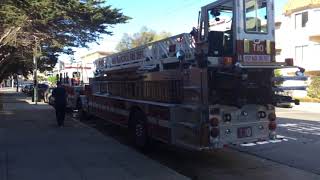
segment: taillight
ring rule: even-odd
[[[228,66],[233,64],[233,58],[231,57],[224,57],[223,62],[224,65]]]
[[[275,121],[276,119],[276,114],[274,113],[270,113],[268,116],[269,121]]]
[[[272,114],[271,112],[268,116],[269,122],[269,129],[270,131],[274,131],[276,128],[277,127],[276,122],[276,114],[273,112]]]
[[[210,133],[211,137],[215,138],[219,136],[219,132],[220,133],[218,128],[212,128]]]
[[[277,129],[276,128],[277,126],[275,121],[270,121],[269,126],[269,130],[273,131]]]
[[[210,119],[210,125],[213,127],[217,127],[219,124],[219,119],[216,117],[214,117]]]

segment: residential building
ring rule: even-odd
[[[320,0],[289,0],[286,5],[282,16],[276,18],[276,37],[277,61],[283,61],[287,58],[293,58],[295,64],[304,68],[308,71],[320,71]]]
[[[69,62],[67,61],[59,61],[56,66],[52,73],[55,75],[60,75],[58,76],[64,79],[70,79],[68,83],[71,83],[71,79],[75,79],[81,83],[89,83],[89,78],[95,77],[94,76],[95,69],[94,62],[94,61],[102,57],[104,57],[111,54],[111,53],[100,51],[94,51],[96,52],[89,53],[85,55],[80,57],[81,58],[76,61]]]
[[[84,76],[88,77],[88,78],[83,81],[89,81],[89,77],[93,77],[94,75],[95,70],[94,61],[100,58],[110,55],[112,53],[101,51],[94,51],[96,52],[92,52],[80,57],[81,61],[82,67],[86,67],[89,69],[84,69],[83,73],[87,74]]]

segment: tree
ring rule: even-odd
[[[57,82],[58,81],[57,76],[52,76],[48,77],[48,80],[51,85],[55,85]]]
[[[132,38],[129,34],[125,33],[124,32],[123,36],[118,44],[117,43],[116,50],[120,52],[121,51],[127,50],[132,48],[132,43],[133,39]]]
[[[116,50],[120,52],[126,50],[140,46],[153,42],[166,38],[171,36],[171,34],[167,32],[156,33],[154,30],[151,30],[146,27],[141,27],[143,28],[139,31],[141,32],[136,33],[131,36],[129,34],[125,33],[116,47]]]
[[[24,71],[29,72],[32,70],[32,57],[36,48],[38,52],[37,56],[39,60],[40,71],[52,68],[55,64],[59,53],[73,54],[72,47],[87,47],[88,43],[96,42],[102,34],[112,35],[111,26],[121,23],[126,23],[130,18],[122,14],[120,9],[116,9],[106,5],[105,0],[14,0],[1,0],[0,5],[0,81],[9,74],[15,73],[11,67],[15,64],[20,64]]]

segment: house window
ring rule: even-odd
[[[306,45],[304,46],[296,46],[295,49],[295,64],[299,65],[303,65],[304,60],[308,59],[307,58],[307,51],[306,53],[308,46]]]
[[[246,0],[245,3],[245,31],[249,33],[267,33],[268,31],[268,10],[267,1],[265,0]]]
[[[295,29],[298,29],[306,27],[306,25],[308,21],[308,12],[302,12],[304,13],[299,13],[295,15]]]

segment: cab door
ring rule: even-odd
[[[242,63],[249,64],[266,64],[275,62],[275,49],[274,14],[274,5],[273,0],[242,0],[240,1],[236,1],[238,7],[237,10],[237,16],[237,45],[238,61]]]

